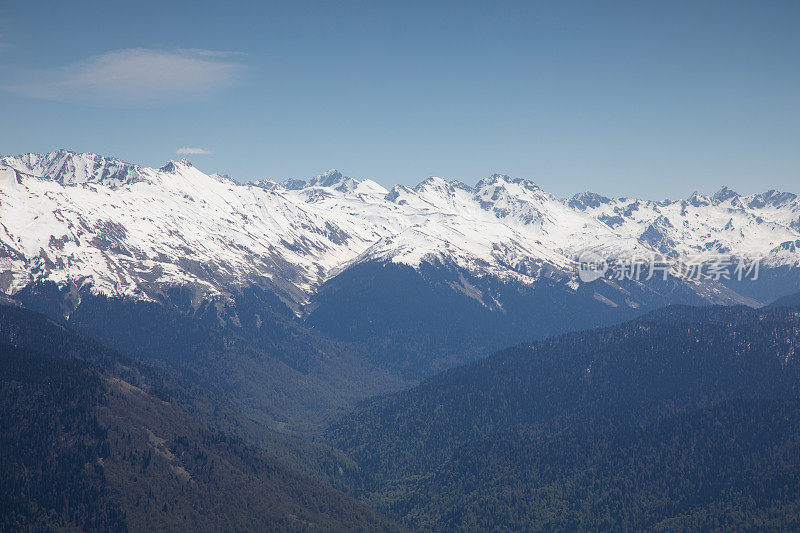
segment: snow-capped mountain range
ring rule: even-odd
[[[233,286],[252,284],[268,286],[299,310],[326,280],[358,263],[387,261],[419,268],[423,263],[451,265],[476,277],[487,276],[531,285],[544,278],[554,279],[574,289],[578,283],[575,258],[587,249],[612,257],[658,252],[679,261],[692,254],[725,254],[762,257],[766,267],[796,269],[800,263],[800,199],[794,194],[774,191],[744,196],[724,188],[712,196],[696,194],[684,200],[659,202],[633,199],[612,199],[586,192],[562,201],[529,181],[496,174],[472,186],[432,176],[413,188],[397,185],[389,191],[374,181],[348,178],[333,169],[308,181],[261,181],[239,184],[224,176],[205,174],[185,160],[173,161],[157,169],[138,166],[113,158],[61,150],[51,153],[0,157],[0,291],[11,295],[34,282],[47,280],[104,294],[152,300],[170,285],[192,286],[198,298],[224,296]]]

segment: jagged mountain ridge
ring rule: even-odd
[[[97,183],[110,186],[119,186],[140,180],[142,168],[137,165],[125,162],[113,157],[106,157],[90,153],[79,154],[65,150],[59,150],[55,152],[40,154],[29,153],[16,156],[7,156],[0,159],[2,165],[37,176],[50,178],[62,184]]]
[[[11,294],[36,281],[48,281],[109,295],[155,300],[170,285],[192,286],[196,299],[224,296],[231,286],[252,284],[269,288],[299,310],[324,282],[357,263],[388,262],[410,265],[447,264],[469,275],[532,284],[544,277],[577,288],[576,257],[587,248],[611,257],[658,252],[680,259],[698,251],[739,254],[762,254],[769,265],[796,267],[798,260],[793,248],[800,245],[800,202],[794,194],[772,192],[744,197],[722,190],[711,198],[697,194],[676,203],[609,199],[596,195],[581,195],[562,202],[529,181],[496,174],[472,186],[431,177],[413,188],[398,185],[389,190],[370,180],[355,180],[333,170],[307,181],[261,181],[239,184],[223,176],[205,174],[185,160],[170,162],[158,169],[142,167],[111,158],[62,150],[51,153],[0,157],[0,290]],[[715,302],[740,301],[722,286],[707,283],[695,290]]]
[[[711,196],[696,192],[686,199],[660,202],[627,198],[612,199],[591,193],[584,193],[573,196],[568,202],[569,206],[603,221],[620,233],[642,239],[664,253],[679,256],[710,253],[762,255],[768,266],[797,264],[798,255],[788,256],[783,250],[794,251],[800,226],[800,200],[796,194],[769,190],[760,194],[741,195],[725,186]]]

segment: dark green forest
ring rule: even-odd
[[[402,392],[370,399],[334,419],[324,433],[299,436],[274,431],[244,402],[231,401],[247,392],[212,374],[224,368],[221,358],[204,361],[210,347],[245,341],[242,331],[213,327],[159,310],[150,316],[140,307],[99,308],[95,321],[105,314],[129,319],[143,331],[154,316],[175,333],[176,348],[150,341],[147,357],[136,357],[121,335],[111,335],[113,320],[105,324],[113,350],[72,328],[82,317],[67,325],[21,307],[0,305],[0,530],[195,530],[366,531],[399,529],[442,531],[597,530],[781,530],[800,529],[800,370],[796,357],[800,336],[800,311],[788,300],[763,311],[742,307],[667,307],[621,325],[567,334],[503,350],[483,360],[448,370]],[[267,334],[283,347],[304,330],[283,329],[278,318]],[[341,349],[333,340],[326,345],[308,344],[311,366],[323,364],[322,351]],[[269,381],[263,394],[286,393],[290,384],[271,391]],[[264,356],[252,352],[230,364]]]
[[[102,463],[110,454],[108,431],[99,422],[96,407],[104,402],[102,378],[84,363],[56,358],[0,345],[0,488],[0,529],[10,531],[28,529],[38,530],[75,527],[87,530],[125,531],[126,527],[123,510],[109,498]]]
[[[321,480],[324,476],[314,458],[331,459],[316,448],[277,436],[259,447],[185,411],[162,390],[185,399],[193,392],[160,371],[132,361],[40,315],[20,308],[2,307],[0,314],[0,421],[0,531],[83,530],[87,531],[166,530],[275,530],[298,531],[314,530],[367,531],[396,529],[390,522]],[[316,477],[293,468],[301,458],[306,471],[317,473]]]
[[[360,497],[411,529],[429,530],[598,530],[797,529],[800,525],[800,368],[795,355],[800,342],[800,312],[784,309],[764,313],[747,308],[685,308],[673,307],[620,326],[570,334],[505,350],[483,361],[440,374],[409,391],[363,404],[358,411],[330,429],[328,437],[362,466],[367,482]]]

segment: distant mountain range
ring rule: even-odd
[[[226,176],[204,174],[184,159],[153,169],[98,155],[60,152],[0,157],[0,291],[54,318],[88,317],[79,310],[97,300],[153,303],[223,327],[248,329],[246,336],[275,322],[260,310],[263,304],[311,334],[357,347],[370,361],[400,371],[405,378],[417,379],[508,345],[571,330],[612,324],[668,304],[744,304],[757,306],[800,290],[800,198],[776,191],[742,197],[726,188],[711,196],[696,194],[685,200],[656,202],[630,199],[610,199],[590,192],[559,200],[527,180],[494,174],[473,186],[432,177],[412,188],[398,185],[389,190],[370,180],[359,181],[332,170],[307,181],[257,181],[240,185]],[[581,259],[587,253],[613,261],[656,254],[670,262],[667,277],[618,279],[609,273],[591,284],[581,280]],[[693,261],[718,257],[759,258],[758,280],[679,275],[679,269]],[[114,346],[107,326],[100,335]]]
[[[800,200],[795,194],[773,191],[743,197],[726,188],[709,197],[698,193],[685,200],[657,202],[633,199],[611,199],[589,192],[560,201],[529,181],[496,174],[473,186],[432,177],[413,188],[398,185],[389,190],[370,180],[357,181],[334,170],[306,181],[258,181],[241,185],[224,176],[204,174],[185,160],[170,162],[157,170],[94,154],[59,151],[51,153],[0,157],[0,257],[3,272],[0,289],[13,294],[32,282],[45,280],[91,288],[92,292],[157,300],[168,285],[190,285],[198,298],[226,296],[232,285],[266,285],[300,313],[325,282],[353,266],[366,263],[395,263],[418,269],[423,265],[447,265],[467,275],[532,285],[547,277],[573,289],[577,286],[576,258],[589,249],[611,258],[656,252],[681,262],[696,254],[731,254],[737,256],[761,256],[764,269],[796,269],[800,263]],[[708,281],[687,286],[707,301],[725,303],[751,298],[763,303],[781,295],[774,288],[757,295]],[[503,304],[456,278],[452,287],[488,306]],[[618,295],[610,301],[617,305],[636,306]]]

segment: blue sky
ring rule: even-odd
[[[649,2],[293,2],[252,5],[232,2],[45,2],[5,0],[0,7],[0,153],[41,152],[62,147],[117,156],[128,161],[158,166],[186,147],[189,159],[204,171],[226,173],[237,179],[307,177],[335,167],[354,177],[370,177],[384,184],[415,184],[431,174],[471,182],[497,171],[531,179],[558,196],[589,189],[609,195],[676,198],[698,190],[712,192],[725,183],[745,193],[773,188],[800,191],[800,2]]]

